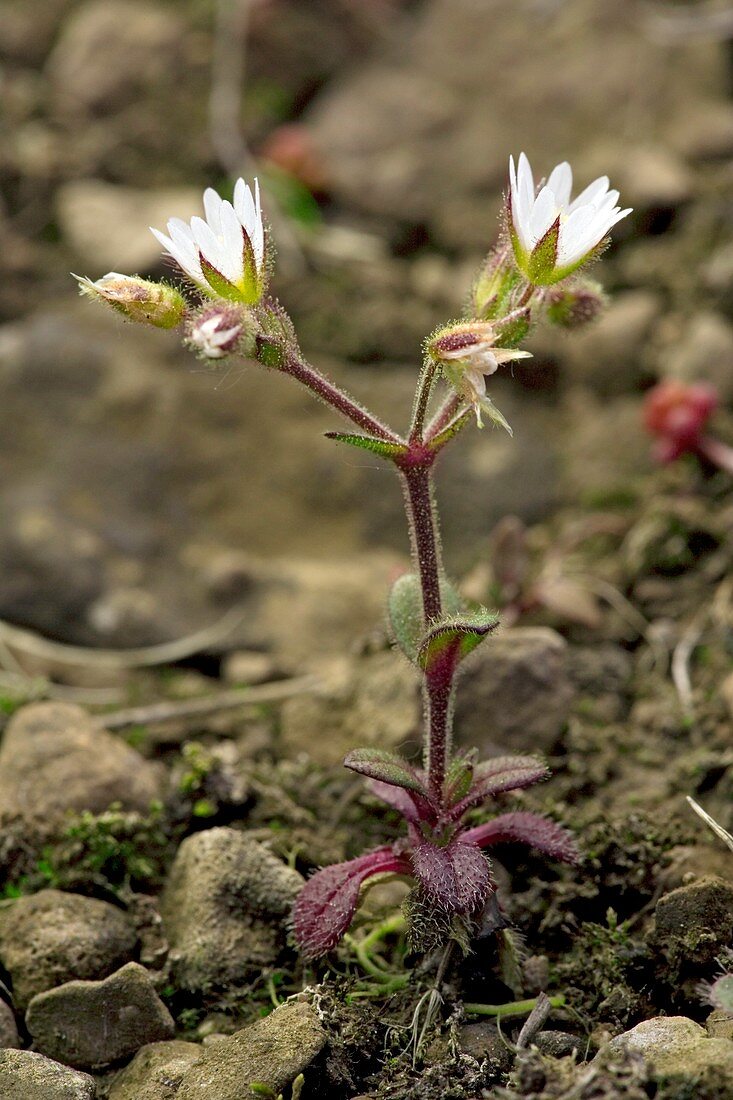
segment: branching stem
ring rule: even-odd
[[[404,442],[401,437],[342,390],[326,376],[296,355],[288,354],[283,363],[281,369],[307,387],[314,394],[364,431],[379,438],[398,443]]]

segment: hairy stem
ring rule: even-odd
[[[379,438],[398,443],[404,442],[401,437],[342,390],[326,376],[310,365],[294,355],[287,355],[281,369],[304,385],[323,401],[364,431]]]
[[[426,628],[442,615],[441,581],[443,570],[439,536],[433,496],[431,468],[433,456],[424,450],[424,443],[420,441],[411,444],[406,461],[401,467],[405,493],[406,508],[410,530],[413,562],[420,580],[423,604],[423,621]],[[454,666],[444,667],[439,662],[424,679],[423,690],[427,731],[424,758],[430,792],[438,804],[442,805],[444,783],[450,746]],[[410,458],[415,459],[415,465],[408,465]]]
[[[413,407],[412,420],[408,437],[411,442],[422,441],[425,418],[436,375],[436,364],[428,359],[422,369]]]

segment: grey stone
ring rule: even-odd
[[[281,710],[281,735],[285,755],[292,756],[303,751],[321,764],[339,765],[348,751],[357,745],[396,748],[417,732],[420,711],[418,683],[414,670],[392,652],[380,652],[363,657],[333,659],[318,670],[319,690],[288,699]]]
[[[597,320],[572,333],[544,326],[539,328],[537,335],[527,344],[540,359],[549,356],[563,363],[562,379],[567,385],[585,384],[601,395],[617,395],[637,390],[645,372],[645,347],[662,310],[662,301],[659,295],[647,290],[632,290],[615,295]]]
[[[206,1048],[199,1062],[190,1068],[184,1076],[175,1100],[240,1100],[248,1094],[249,1086],[256,1083],[268,1086],[276,1096],[312,1063],[325,1044],[326,1035],[314,1007],[306,1002],[290,1002],[283,1005],[266,1018]]]
[[[94,1100],[96,1089],[94,1079],[86,1073],[79,1072],[38,1053],[22,1050],[0,1050],[0,1094],[4,1100]]]
[[[241,831],[221,826],[198,833],[184,840],[177,852],[161,901],[161,913],[170,947],[170,963],[174,979],[180,987],[197,991],[243,984],[263,967],[273,963],[284,944],[286,919],[303,882],[302,877]]]
[[[652,1017],[611,1040],[607,1048],[611,1052],[626,1049],[640,1053],[653,1068],[656,1077],[664,1078],[679,1078],[700,1084],[704,1081],[714,1082],[719,1090],[716,1095],[728,1095],[727,1089],[733,1089],[733,1043],[729,1039],[709,1037],[704,1028],[687,1017]]]
[[[16,1049],[20,1047],[20,1042],[17,1024],[14,1013],[10,1005],[0,999],[0,1050],[11,1048]]]
[[[660,354],[660,370],[665,376],[688,382],[705,381],[715,386],[724,405],[733,399],[733,324],[719,314],[710,311],[696,314],[691,318],[681,318],[671,319],[667,326],[669,343]]]
[[[115,1078],[109,1093],[109,1100],[172,1100],[177,1096],[179,1087],[185,1073],[201,1057],[202,1049],[198,1044],[174,1040],[149,1044],[141,1048],[130,1063]]]
[[[61,816],[67,812],[87,810],[98,813],[119,802],[124,809],[146,812],[160,793],[158,769],[120,739],[103,730],[77,705],[45,701],[24,707],[10,720],[0,748],[0,814],[17,814],[29,819],[39,817],[45,820]]]
[[[147,1044],[172,1038],[175,1030],[173,1019],[160,999],[146,970],[137,963],[129,963],[102,981],[72,981],[37,996],[30,1002],[26,1016],[26,1024],[37,1048],[44,1054],[81,1069],[102,1068],[131,1055]]]
[[[478,747],[484,754],[488,749],[512,752],[550,751],[556,743],[567,720],[572,692],[566,669],[566,643],[556,631],[543,627],[519,627],[507,630],[488,640],[478,649],[458,684],[455,717],[456,736],[461,745]]]
[[[723,879],[710,875],[680,887],[662,896],[656,904],[654,928],[650,938],[654,946],[665,954],[672,972],[692,966],[696,968],[710,966],[723,948],[728,947],[733,937],[733,885]]]
[[[43,890],[36,894],[0,904],[0,960],[12,977],[14,1002],[22,1012],[35,995],[73,979],[101,979],[131,960],[137,939],[132,923],[123,911],[106,902],[56,890]]]

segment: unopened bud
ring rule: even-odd
[[[427,354],[434,361],[439,363],[445,376],[463,398],[475,408],[478,426],[482,426],[481,411],[486,410],[494,420],[493,407],[487,397],[485,376],[493,374],[501,363],[530,356],[529,352],[495,346],[497,338],[495,326],[488,322],[477,320],[447,326],[436,333],[427,343]]]
[[[204,307],[191,321],[186,338],[188,344],[204,358],[213,359],[221,359],[235,352],[239,352],[245,355],[251,354],[254,343],[246,338],[252,334],[253,326],[247,311],[234,305],[223,302]]]
[[[603,309],[606,303],[606,298],[600,285],[594,282],[585,282],[576,286],[556,288],[549,292],[547,299],[547,319],[552,323],[564,328],[571,329],[578,328],[595,319]]]
[[[473,284],[471,295],[471,303],[474,316],[487,320],[493,320],[510,311],[512,294],[521,282],[521,276],[512,262],[511,256],[507,248],[498,248],[491,251],[483,264]]]
[[[185,313],[186,303],[182,294],[170,285],[146,280],[139,277],[112,272],[95,281],[85,277],[74,276],[78,281],[81,294],[104,302],[130,320],[166,329],[172,328],[179,324]]]

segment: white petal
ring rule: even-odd
[[[564,208],[569,204],[572,187],[572,170],[569,162],[562,162],[555,167],[551,173],[547,181],[547,186],[554,194],[556,203],[559,208]]]
[[[233,207],[229,202],[223,202],[222,207],[221,220],[224,245],[223,249],[225,269],[222,273],[236,284],[240,284],[244,273],[244,262],[243,255],[244,245],[242,224]]]
[[[561,225],[558,246],[558,266],[574,263],[593,247],[600,240],[600,236],[594,240],[596,220],[596,213],[593,205],[585,205],[573,211]]]
[[[569,205],[568,212],[572,213],[581,206],[599,202],[608,189],[609,185],[609,180],[607,176],[602,176],[597,179],[587,186]]]
[[[532,353],[522,350],[512,349],[493,348],[493,355],[498,365],[513,360],[533,357]]]
[[[214,232],[217,236],[221,235],[221,214],[222,200],[218,193],[211,188],[206,188],[203,199],[206,220]]]
[[[530,231],[533,245],[537,243],[549,229],[556,218],[558,213],[553,192],[546,186],[541,190],[534,203],[530,220]]]

